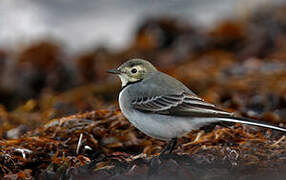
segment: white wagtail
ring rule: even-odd
[[[112,69],[107,72],[119,75],[122,83],[122,88],[119,95],[119,102],[120,108],[125,117],[137,128],[146,134],[157,139],[169,141],[168,145],[162,150],[160,154],[167,153],[171,153],[177,142],[177,138],[191,131],[213,123],[228,122],[240,123],[268,128],[280,131],[286,132],[286,129],[277,126],[251,119],[236,117],[231,113],[225,111],[218,108],[214,105],[204,101],[182,83],[170,76],[157,70],[150,62],[140,59],[131,59],[120,66],[116,69]]]

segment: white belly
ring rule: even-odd
[[[143,113],[143,112],[132,109],[122,98],[122,91],[119,96],[119,102],[120,108],[125,117],[137,128],[141,131],[148,135],[157,139],[165,140],[169,140],[176,137],[179,137],[191,131],[191,130],[199,128],[202,124],[203,121],[202,121],[198,119],[191,119],[184,117],[175,117],[165,115],[150,113]]]

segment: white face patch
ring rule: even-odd
[[[138,81],[138,79],[131,77],[126,74],[120,74],[119,76],[122,83],[122,87],[126,85],[127,85],[128,82],[134,82]]]
[[[120,74],[122,75],[119,75],[122,85],[122,87],[126,85],[127,85],[128,81],[128,79],[125,74]]]
[[[140,80],[141,78],[142,72],[144,71],[144,67],[143,67],[140,65],[132,67],[125,67],[122,69],[121,70],[122,73],[119,75],[122,85],[122,87],[127,85],[129,81],[130,82],[135,82]]]

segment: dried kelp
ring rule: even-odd
[[[286,145],[285,134],[267,129],[235,124],[228,127],[218,125],[206,127],[200,130],[194,131],[179,139],[179,144],[172,155],[166,155],[160,158],[156,156],[166,143],[147,136],[135,129],[123,116],[114,102],[120,87],[118,79],[106,75],[105,70],[115,67],[127,59],[137,57],[146,58],[156,65],[159,69],[175,77],[183,82],[207,101],[222,106],[227,110],[237,114],[286,127],[286,56],[285,5],[279,7],[259,10],[245,19],[228,20],[209,31],[199,29],[181,20],[163,17],[146,19],[138,28],[130,46],[119,52],[114,52],[102,47],[81,54],[77,57],[70,57],[64,54],[60,43],[49,41],[42,41],[21,49],[16,54],[0,50],[0,171],[1,177],[8,179],[121,179],[268,179],[283,179],[286,175]]]

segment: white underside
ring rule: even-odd
[[[153,137],[157,139],[165,140],[169,140],[176,137],[179,137],[191,131],[192,130],[200,128],[202,125],[206,124],[211,120],[209,119],[205,121],[201,118],[196,118],[176,117],[151,113],[147,113],[141,112],[129,107],[124,102],[122,98],[122,91],[119,96],[119,102],[120,108],[125,117],[137,128],[144,133],[149,136]]]
[[[124,114],[131,123],[137,128],[146,134],[157,139],[165,140],[169,140],[175,137],[180,137],[185,134],[191,131],[191,130],[199,128],[201,125],[190,122],[194,122],[197,120],[183,120],[180,118],[167,118],[169,117],[162,115],[158,115],[161,116],[157,118],[153,116],[149,116],[148,114],[143,114],[139,112],[140,113],[132,113],[128,114],[124,113]]]

